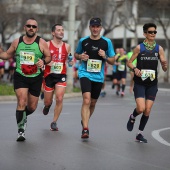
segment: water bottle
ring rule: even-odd
[[[72,54],[70,53],[68,57],[68,65],[70,67],[71,67],[73,66],[69,64],[69,62],[71,62],[73,58]]]

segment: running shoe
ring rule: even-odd
[[[46,107],[45,105],[43,109],[43,114],[46,115],[49,113],[50,107],[51,106]]]
[[[123,92],[121,92],[121,97],[124,97],[125,93]]]
[[[23,129],[19,129],[18,131],[18,135],[17,140],[18,142],[22,141],[20,142],[25,141],[25,134]]]
[[[104,91],[100,93],[101,98],[102,97],[105,97],[106,96],[106,92]]]
[[[127,129],[128,131],[132,131],[134,126],[135,120],[136,119],[132,119],[131,116],[133,114],[131,114],[127,123]]]
[[[116,91],[116,95],[119,96],[119,91]]]
[[[82,135],[81,138],[89,138],[89,129],[88,128],[84,128],[82,131]]]
[[[51,131],[58,131],[57,123],[56,122],[52,122],[51,125]]]
[[[136,141],[139,142],[143,143],[147,143],[147,139],[145,139],[143,135],[139,133],[136,137]]]

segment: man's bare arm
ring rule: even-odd
[[[18,39],[17,39],[13,41],[11,45],[7,51],[3,51],[2,47],[1,49],[0,47],[0,58],[4,60],[8,60],[10,58],[14,57],[16,49],[16,47],[18,43]]]

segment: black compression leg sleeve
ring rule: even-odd
[[[20,110],[16,110],[16,119],[18,127],[18,133],[20,130],[24,131],[26,127],[25,124],[26,126],[27,119],[25,110],[21,111]]]
[[[136,110],[136,107],[133,112],[133,117],[137,117],[139,115]]]
[[[16,111],[16,118],[17,124],[21,122],[23,118],[24,109],[23,111],[17,110]]]
[[[126,84],[125,86],[123,83],[122,88],[122,92],[124,92]]]
[[[140,131],[143,131],[146,125],[149,118],[149,116],[146,116],[143,114],[140,121],[139,128]]]
[[[35,111],[32,111],[28,110],[27,106],[25,107],[26,115],[27,116],[33,113]]]

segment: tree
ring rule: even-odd
[[[102,19],[102,25],[104,29],[103,36],[104,34],[104,36],[113,31],[116,27],[120,26],[120,24],[118,20],[117,21],[118,13],[118,9],[121,8],[122,5],[124,1],[119,1],[119,3],[113,0],[104,0],[106,1],[100,0],[83,0],[85,1],[81,1],[78,8],[78,12],[79,16],[77,16],[81,21],[81,25],[80,32],[78,33],[82,34],[82,32],[87,25],[90,18],[94,17],[98,17]],[[79,35],[80,37],[83,35]]]
[[[17,32],[21,30],[21,28],[20,24],[16,24],[20,22],[18,22],[19,16],[19,12],[14,15],[15,14],[11,13],[10,14],[11,4],[4,2],[1,1],[0,4],[0,9],[1,13],[0,18],[0,30],[2,45],[5,49],[6,47],[6,40],[7,40],[13,35]]]

